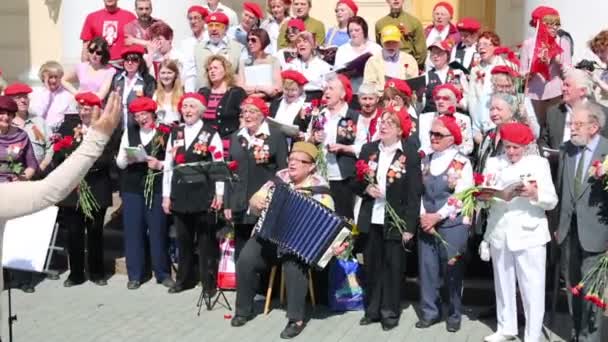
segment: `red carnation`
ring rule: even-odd
[[[496,133],[494,132],[489,132],[488,135],[491,140],[495,140],[496,136]]]
[[[212,146],[209,146],[208,151],[212,153],[216,150],[216,147],[214,145],[210,145]]]
[[[175,156],[175,163],[179,165],[180,164],[181,164],[185,163],[186,159],[185,161],[185,155],[183,154],[179,154]]]
[[[455,106],[449,106],[447,109],[447,113],[449,114],[453,114],[457,111],[456,110]]]
[[[584,284],[580,283],[575,286],[576,287],[571,288],[571,293],[575,296],[579,296],[581,295],[581,291],[583,287],[583,285]]]
[[[358,160],[356,163],[356,176],[358,181],[364,181],[366,176],[370,169],[368,164],[363,160]]]
[[[53,151],[56,153],[60,152],[64,147],[63,144],[63,140],[59,140],[53,144]]]
[[[73,136],[65,136],[63,139],[66,148],[72,146],[73,142],[74,141]]]
[[[162,125],[162,124],[157,127],[157,130],[163,134],[169,134],[171,132],[171,128],[165,125]]]
[[[474,173],[473,176],[475,185],[478,186],[482,185],[484,183],[485,179],[485,177],[480,173]]]
[[[321,104],[320,103],[319,99],[312,99],[311,102],[311,106],[313,107],[317,107]]]
[[[420,159],[424,159],[426,157],[426,153],[422,150],[419,150],[418,153]]]
[[[217,152],[213,153],[213,158],[217,160],[217,159],[221,159],[223,157],[223,153],[220,151],[215,151]]]
[[[235,172],[238,168],[238,161],[234,160],[228,163],[227,166],[230,171]]]

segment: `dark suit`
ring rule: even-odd
[[[147,97],[152,98],[156,88],[156,81],[153,76],[148,73],[142,76],[138,74],[137,77],[134,88],[130,91],[127,97],[126,102],[123,98],[123,103],[129,104],[139,96],[134,89],[137,87],[142,87],[143,92],[143,96]],[[123,92],[125,88],[126,72],[121,72],[114,75],[111,85],[110,89],[113,91],[120,89],[119,95],[123,97]],[[127,127],[137,126],[132,116],[128,116],[127,121]],[[107,96],[105,100],[107,102]]]
[[[365,271],[367,278],[366,290],[368,299],[365,315],[371,319],[381,319],[396,324],[400,316],[401,277],[405,267],[405,257],[401,233],[391,225],[389,217],[385,210],[384,225],[372,224],[372,213],[375,200],[365,192],[367,182],[352,180],[351,185],[357,194],[362,197],[362,202],[357,223],[361,233],[368,234],[368,240],[364,251]],[[420,160],[416,146],[412,141],[402,140],[403,151],[397,150],[391,164],[405,156],[405,173],[391,183],[387,180],[385,191],[387,201],[399,216],[405,220],[407,229],[412,235],[416,232],[419,222],[421,194],[423,190]],[[381,156],[379,148],[380,141],[365,144],[362,148],[359,159],[369,163],[370,157],[374,155],[378,158],[378,163]]]
[[[608,242],[608,193],[604,189],[603,183],[588,175],[588,171],[584,171],[580,193],[575,197],[575,178],[577,166],[577,158],[580,149],[568,141],[560,148],[557,186],[560,197],[560,207],[559,224],[556,238],[562,252],[562,266],[568,288],[575,286],[607,250]],[[602,314],[601,310],[589,302],[585,301],[580,297],[574,297],[568,292],[570,312],[574,322],[574,329],[580,341],[600,341]],[[589,162],[589,166],[595,160],[603,160],[608,153],[608,141],[601,136]]]

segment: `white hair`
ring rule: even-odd
[[[375,83],[371,82],[363,82],[360,86],[358,90],[358,94],[361,95],[373,95],[378,96],[378,92]]]
[[[583,111],[587,113],[590,120],[595,122],[600,126],[600,130],[605,127],[606,121],[606,116],[603,109],[600,105],[589,101],[585,101],[576,105],[573,109],[573,113],[580,112],[578,111]]]
[[[564,72],[564,79],[569,78],[573,80],[576,88],[585,88],[585,96],[590,97],[593,93],[593,89],[594,85],[593,81],[589,75],[586,71],[574,68],[570,68]]]
[[[191,104],[195,106],[198,110],[198,114],[202,115],[206,108],[200,101],[193,98],[185,98],[182,104]]]
[[[445,94],[449,96],[450,100],[454,102],[458,102],[457,99],[457,98],[453,91],[443,88],[445,89],[440,89],[437,94]]]

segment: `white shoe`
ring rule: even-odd
[[[501,333],[497,332],[491,335],[484,337],[484,341],[487,342],[497,342],[510,341],[515,340],[515,336],[511,335],[505,335]]]

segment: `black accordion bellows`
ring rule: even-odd
[[[294,255],[306,264],[323,269],[333,256],[333,248],[341,244],[350,234],[350,224],[317,201],[310,197],[292,190],[286,184],[279,184],[268,194],[271,198],[267,209],[261,215],[256,227],[258,236],[277,245],[281,252]]]

